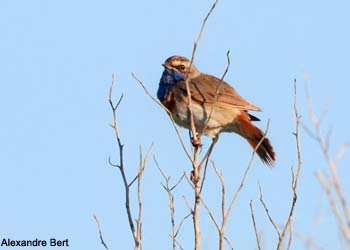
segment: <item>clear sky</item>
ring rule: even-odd
[[[16,239],[48,239],[52,237],[70,240],[70,249],[102,249],[92,214],[96,213],[101,221],[105,239],[112,249],[132,249],[132,241],[124,208],[124,192],[119,172],[108,165],[108,156],[118,162],[115,138],[111,128],[112,114],[107,100],[112,72],[117,76],[115,98],[123,92],[125,97],[120,107],[120,129],[125,147],[125,162],[129,180],[133,177],[138,167],[138,148],[141,144],[144,151],[154,141],[154,146],[152,151],[167,174],[175,181],[184,171],[189,175],[190,165],[179,144],[174,130],[165,112],[151,101],[131,75],[133,71],[155,96],[162,70],[161,63],[175,53],[189,58],[202,21],[213,1],[163,1],[89,1],[0,0],[0,104],[1,116],[0,143],[1,191],[0,236]],[[315,110],[319,115],[327,104],[330,109],[322,124],[325,132],[330,125],[332,129],[330,151],[333,156],[350,139],[348,110],[349,102],[350,14],[350,2],[345,0],[325,1],[265,1],[221,0],[210,19],[196,54],[195,64],[199,70],[220,77],[226,68],[226,51],[231,50],[231,68],[225,79],[246,99],[263,109],[263,113],[254,114],[263,120],[257,125],[263,129],[271,118],[269,136],[277,152],[277,166],[269,170],[256,158],[244,188],[233,209],[226,233],[237,249],[256,249],[248,202],[252,199],[264,249],[273,249],[277,237],[259,202],[258,182],[262,184],[265,199],[277,224],[285,223],[291,202],[291,166],[297,164],[293,132],[295,128],[293,112],[293,79],[297,78],[299,111],[305,124],[311,127],[303,83],[307,79],[313,98]],[[303,163],[294,229],[298,232],[314,237],[315,242],[330,249],[342,249],[339,239],[340,234],[329,208],[327,199],[314,175],[314,171],[328,169],[317,144],[301,130],[301,142]],[[144,249],[171,249],[170,224],[167,196],[160,184],[161,177],[151,158],[143,177],[143,191],[144,212],[143,231]],[[236,135],[225,134],[220,139],[212,158],[224,174],[228,192],[231,196],[238,185],[251,153],[249,145]],[[219,217],[219,181],[210,168],[203,196],[215,213]],[[217,234],[204,209],[201,211],[203,250],[215,249],[217,245]],[[188,212],[181,195],[192,201],[191,187],[184,181],[174,192],[177,222]],[[349,153],[339,164],[341,180],[349,200]],[[192,222],[188,220],[178,238],[186,250],[192,248]],[[296,238],[292,249],[303,249],[300,241]],[[182,133],[186,139],[187,131],[182,128]],[[211,141],[204,139],[205,146]]]

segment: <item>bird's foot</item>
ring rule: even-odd
[[[191,138],[191,142],[193,147],[197,148],[201,148],[203,144],[202,145],[200,137],[196,136],[196,138],[192,137]]]

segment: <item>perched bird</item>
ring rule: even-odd
[[[189,76],[189,87],[192,103],[191,105],[196,131],[217,140],[219,134],[223,132],[233,132],[238,134],[247,140],[254,149],[264,136],[262,131],[251,123],[260,120],[247,112],[250,111],[261,111],[261,109],[253,105],[239,96],[233,88],[227,83],[213,76],[199,72],[195,66],[186,58],[181,56],[172,56],[165,61],[163,65],[164,69],[159,85],[157,96],[160,101],[172,114],[174,121],[179,125],[188,129],[191,127],[188,109],[188,99],[186,85],[186,80]],[[268,166],[273,166],[275,159],[275,153],[269,140],[265,138],[256,151],[261,160]]]

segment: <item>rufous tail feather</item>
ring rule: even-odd
[[[274,165],[275,161],[275,153],[273,148],[268,138],[264,137],[264,133],[258,128],[252,124],[248,116],[244,114],[242,114],[238,116],[239,128],[239,134],[245,138],[252,147],[254,150],[260,142],[262,140],[261,144],[259,146],[256,150],[257,155],[258,155],[263,162],[265,164],[271,167]]]

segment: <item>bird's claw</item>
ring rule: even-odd
[[[201,141],[200,137],[195,137],[197,138],[191,137],[191,142],[193,147],[197,148],[202,147],[203,143],[202,145]]]

